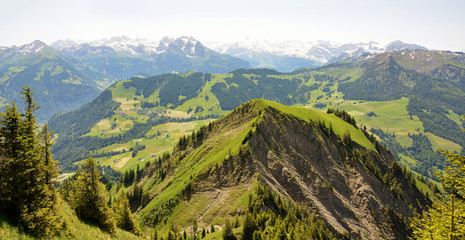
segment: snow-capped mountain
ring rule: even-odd
[[[19,47],[18,50],[19,53],[28,54],[32,54],[40,52],[43,49],[47,46],[46,44],[39,40],[37,40],[29,44],[25,44],[25,45]]]
[[[69,58],[70,61],[85,73],[95,79],[106,79],[105,87],[117,80],[126,79],[136,74],[148,76],[174,72],[201,71],[213,73],[225,73],[240,68],[249,68],[250,66],[247,61],[232,56],[219,53],[205,47],[198,41],[192,37],[183,36],[176,39],[165,37],[158,42],[144,39],[133,39],[123,36],[78,43],[71,41],[58,41],[52,44],[56,49]]]
[[[396,51],[404,49],[427,49],[421,46],[412,44],[406,44],[399,41],[394,42],[385,46],[373,41],[365,43],[336,43],[328,41],[305,42],[299,41],[283,41],[279,42],[261,41],[246,39],[245,41],[241,41],[230,43],[208,42],[206,46],[221,53],[228,54],[249,61],[252,67],[269,67],[284,71],[291,71],[306,64],[306,67],[313,67],[337,61],[347,57],[357,57],[368,54],[376,54],[388,51]],[[281,65],[287,63],[284,67]]]
[[[405,50],[428,50],[427,48],[419,45],[413,44],[404,43],[401,41],[395,41],[386,45],[386,46],[385,50],[391,52]]]
[[[197,56],[201,57],[205,55],[204,47],[201,43],[192,37],[184,36],[176,39],[165,37],[158,42],[139,38],[134,39],[124,36],[114,37],[80,43],[70,40],[59,40],[53,43],[51,46],[60,51],[70,55],[87,53],[90,54],[96,54],[123,53],[136,56],[141,55],[156,55],[168,52],[174,52],[188,56],[193,57]]]
[[[302,67],[316,67],[341,60],[347,57],[357,57],[369,54],[376,54],[388,51],[398,51],[404,49],[427,49],[421,46],[413,44],[407,44],[400,41],[396,41],[384,46],[374,41],[362,43],[339,43],[327,41],[287,41],[275,42],[263,40],[262,41],[250,39],[230,43],[218,42],[208,42],[204,45],[192,37],[185,36],[174,39],[174,38],[165,37],[159,41],[155,41],[137,38],[133,39],[123,36],[78,43],[71,40],[59,41],[52,44],[53,47],[68,56],[84,59],[107,56],[124,54],[127,58],[139,58],[155,60],[166,54],[199,59],[205,58],[210,53],[215,51],[224,55],[229,55],[247,61],[252,68],[271,68],[285,73]],[[117,74],[115,78],[128,77],[129,72],[125,74]],[[141,69],[139,73],[160,73]]]
[[[11,56],[16,55],[18,54],[23,56],[26,55],[33,55],[41,52],[46,50],[50,50],[49,46],[43,42],[39,40],[37,40],[30,43],[19,46],[4,47],[0,47],[0,51],[2,54],[7,52]]]

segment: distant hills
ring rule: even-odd
[[[195,71],[213,73],[226,73],[238,69],[246,69],[252,67],[265,67],[272,68],[287,72],[302,67],[316,67],[333,62],[339,61],[347,57],[363,57],[371,54],[402,49],[424,49],[423,47],[398,41],[388,44],[385,48],[374,42],[354,44],[333,44],[329,42],[305,43],[295,41],[272,44],[267,42],[255,42],[251,41],[229,45],[207,44],[219,52],[210,49],[192,37],[182,37],[175,39],[165,37],[159,42],[123,37],[114,37],[109,39],[78,43],[71,40],[60,40],[53,43],[51,47],[42,42],[38,41],[18,47],[0,47],[0,103],[16,99],[21,86],[30,85],[35,92],[38,103],[45,106],[38,112],[39,121],[44,122],[57,113],[71,110],[96,97],[98,93],[116,81],[130,78],[134,76],[146,77],[166,73],[181,73],[189,71]]]
[[[0,97],[2,105],[7,101],[18,100],[20,94],[21,88],[27,85],[33,88],[35,100],[43,107],[38,111],[37,115],[39,122],[44,122],[57,113],[73,109],[94,98],[99,94],[98,83],[79,70],[57,51],[40,41],[36,41],[19,47],[3,48],[0,49]]]

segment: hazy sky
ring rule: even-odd
[[[123,35],[154,40],[159,40],[164,36],[177,37],[185,35],[192,36],[201,41],[230,41],[248,38],[276,41],[283,40],[299,40],[306,41],[325,40],[341,42],[365,42],[373,40],[384,44],[396,40],[423,45],[435,49],[465,50],[465,0],[459,0],[237,0],[232,1],[210,0],[80,0],[0,0],[0,46],[20,45],[39,39],[49,44],[58,39],[90,40]]]

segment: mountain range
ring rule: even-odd
[[[44,122],[55,114],[73,109],[94,98],[101,91],[117,80],[127,79],[135,75],[144,76],[150,76],[165,73],[195,71],[214,73],[225,73],[239,68],[264,67],[273,68],[283,71],[289,71],[302,67],[312,67],[319,66],[348,57],[356,57],[371,53],[379,53],[385,50],[392,51],[406,48],[410,49],[423,48],[416,45],[403,43],[399,41],[389,44],[384,48],[373,42],[368,43],[338,45],[321,41],[315,44],[294,41],[274,44],[267,42],[243,42],[230,45],[207,44],[212,48],[220,52],[210,49],[192,37],[182,37],[175,39],[166,37],[158,42],[140,39],[132,39],[125,37],[114,37],[112,38],[80,43],[70,40],[59,40],[48,46],[44,42],[38,41],[18,47],[0,47],[0,100],[2,104],[8,101],[15,100],[22,86],[29,85],[34,89],[38,103],[45,106],[38,113],[39,122]]]
[[[137,42],[137,45],[125,38],[114,38],[107,41],[88,43],[73,45],[73,41],[59,41],[53,44],[55,49],[38,40],[26,45],[0,48],[0,101],[2,105],[6,102],[16,100],[22,87],[28,85],[34,90],[37,103],[44,106],[40,109],[37,116],[40,122],[45,122],[55,114],[74,109],[96,97],[101,91],[117,80],[126,79],[134,75],[142,75],[142,76],[193,70],[217,73],[224,73],[239,68],[248,68],[249,64],[245,61],[228,55],[220,54],[205,47],[201,43],[190,37],[182,37],[177,39],[164,38],[157,46]]]
[[[97,77],[102,75],[111,82],[118,80],[127,79],[135,75],[150,76],[164,73],[179,72],[185,72],[194,70],[215,73],[225,73],[232,70],[240,68],[250,68],[249,64],[245,61],[224,54],[220,54],[207,48],[201,43],[192,37],[184,37],[186,36],[175,39],[164,37],[160,42],[154,42],[138,39],[133,40],[126,37],[116,37],[73,45],[65,41],[57,41],[51,45],[64,55],[70,58],[72,62],[79,66],[82,71],[88,75]]]
[[[385,46],[373,41],[366,43],[335,43],[328,41],[305,42],[299,41],[286,41],[278,42],[262,41],[247,39],[248,40],[230,43],[212,42],[205,43],[207,46],[221,53],[228,54],[248,61],[253,68],[268,68],[275,69],[282,72],[289,72],[302,67],[318,67],[330,63],[336,62],[348,57],[357,57],[370,54],[376,54],[404,50],[427,50],[425,47],[413,44],[408,44],[401,41],[395,41],[390,43]]]

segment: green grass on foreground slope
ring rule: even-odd
[[[102,230],[96,226],[87,224],[78,219],[75,213],[68,204],[64,203],[63,202],[62,209],[70,224],[71,229],[74,235],[74,237],[69,238],[64,235],[55,236],[51,239],[61,240],[62,239],[80,239],[84,240],[111,239],[119,239],[123,240],[138,239],[144,239],[126,231],[117,228],[116,236],[112,236]],[[24,232],[19,224],[11,222],[6,215],[2,212],[0,212],[0,240],[33,240],[38,239]]]
[[[159,193],[142,211],[139,215],[144,219],[148,218],[153,214],[153,210],[168,200],[173,199],[197,176],[209,170],[215,166],[215,164],[220,164],[230,156],[237,155],[244,139],[252,127],[253,120],[238,126],[221,126],[221,130],[214,136],[209,137],[201,146],[197,148],[182,160],[182,162],[176,170],[174,174],[168,177],[161,183],[153,187],[152,191]]]

